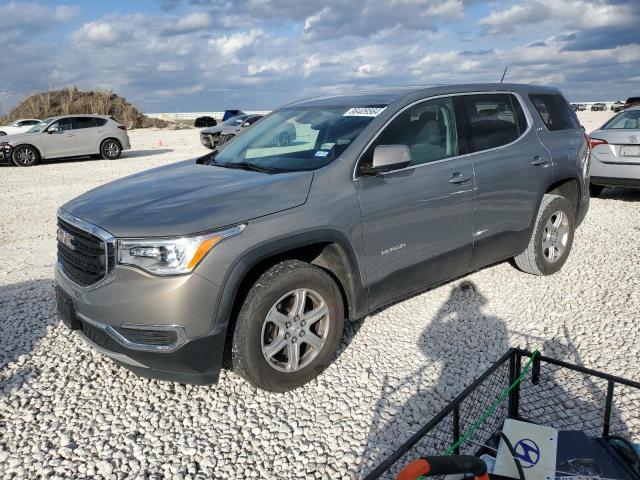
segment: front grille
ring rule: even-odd
[[[58,225],[59,230],[57,248],[59,264],[65,275],[73,282],[83,287],[94,285],[106,276],[108,259],[105,255],[106,251],[106,246],[104,241],[98,237],[59,218]]]
[[[220,135],[218,143],[218,145],[223,145],[232,140],[235,136],[233,135]]]

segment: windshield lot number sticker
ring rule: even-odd
[[[381,108],[377,107],[355,107],[351,108],[342,115],[346,117],[353,116],[376,117],[382,112],[386,107]]]

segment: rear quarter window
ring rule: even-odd
[[[552,94],[531,94],[529,97],[540,117],[548,130],[553,131],[568,130],[580,128],[580,124],[575,114],[568,103],[562,95]]]

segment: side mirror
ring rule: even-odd
[[[363,167],[362,168],[363,173],[370,174],[375,174],[400,169],[409,165],[411,161],[411,153],[409,147],[405,145],[380,145],[375,148],[373,155],[372,165]]]
[[[47,129],[47,133],[50,134],[58,133],[60,131],[58,125],[53,125]]]

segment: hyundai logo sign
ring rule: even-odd
[[[537,444],[532,439],[521,439],[514,447],[515,454],[523,468],[530,468],[536,465],[539,461],[541,457],[541,451]]]

